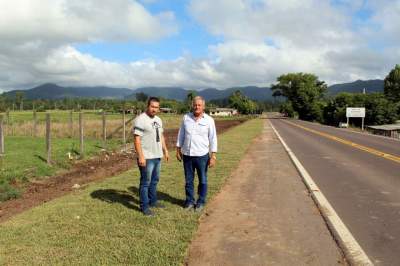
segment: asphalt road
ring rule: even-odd
[[[346,141],[359,144],[374,150],[400,157],[400,141],[370,135],[351,132],[345,130],[302,121],[281,119],[271,119],[272,123],[287,144],[309,173],[355,238],[375,265],[400,265],[400,163],[354,147],[334,140],[326,136],[328,134]],[[314,130],[314,133],[303,128]],[[315,131],[326,135],[317,134]]]

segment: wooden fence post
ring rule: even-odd
[[[106,149],[106,142],[107,138],[106,131],[106,115],[105,111],[103,111],[102,116],[102,124],[103,140],[103,148]]]
[[[127,151],[126,140],[126,120],[125,107],[123,110],[123,143],[125,153]]]
[[[6,112],[7,125],[11,124],[10,123],[10,112],[9,107]]]
[[[46,113],[46,140],[47,158],[47,163],[50,164],[51,164],[51,130],[50,114],[48,113]]]
[[[4,125],[3,123],[4,119],[3,115],[0,115],[0,155],[1,157],[4,153]]]
[[[70,138],[73,138],[73,110],[70,110],[69,119],[69,126]]]
[[[33,129],[32,133],[33,137],[36,137],[37,135],[37,114],[35,108],[33,111]]]
[[[79,112],[79,131],[80,147],[80,158],[83,158],[84,156],[84,139],[83,122],[83,117],[82,112]]]

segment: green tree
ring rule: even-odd
[[[287,115],[289,117],[293,117],[297,116],[297,114],[294,110],[292,105],[290,101],[285,101],[287,102],[282,103],[280,107],[280,113]]]
[[[309,120],[323,121],[323,110],[325,103],[323,99],[324,94],[327,90],[327,86],[324,82],[319,80],[317,76],[307,73],[288,73],[277,78],[278,83],[271,87],[274,96],[285,96],[293,108],[294,111],[298,113],[300,119]]]
[[[193,99],[197,96],[197,92],[193,90],[190,90],[187,95],[186,98],[186,104],[189,108],[190,110],[192,106],[192,103]]]
[[[139,92],[135,94],[136,100],[140,102],[146,102],[148,98],[148,95],[142,92]]]
[[[16,92],[15,96],[16,104],[19,106],[20,110],[23,110],[24,93],[25,92],[19,91],[17,92]]]
[[[394,102],[399,102],[400,100],[400,65],[397,64],[394,69],[391,70],[389,74],[385,77],[384,82],[384,93],[386,97],[390,100]]]
[[[0,112],[3,112],[7,109],[6,98],[4,95],[0,95]]]
[[[244,95],[240,90],[236,90],[229,98],[229,106],[238,110],[239,113],[244,114],[253,114],[257,112],[258,108],[257,104]]]
[[[346,107],[365,107],[366,111],[365,124],[370,125],[392,124],[399,117],[396,113],[396,104],[387,99],[384,94],[380,93],[360,94],[362,93],[340,93],[328,102],[324,110],[324,121],[328,124],[337,126],[339,122],[343,122],[346,121]],[[357,125],[361,124],[361,119],[355,119],[351,122]]]

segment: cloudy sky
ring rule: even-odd
[[[116,87],[136,88],[143,86],[182,86],[187,88],[224,87],[244,85],[271,85],[279,75],[290,72],[313,72],[329,84],[365,79],[383,78],[400,60],[400,0],[169,0],[0,0],[0,90],[28,88],[48,82],[71,86],[89,86],[102,85]]]

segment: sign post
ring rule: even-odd
[[[358,118],[362,118],[362,130],[364,130],[364,124],[365,112],[365,108],[363,107],[348,107],[346,108],[347,126],[349,125],[349,118],[351,117]]]

